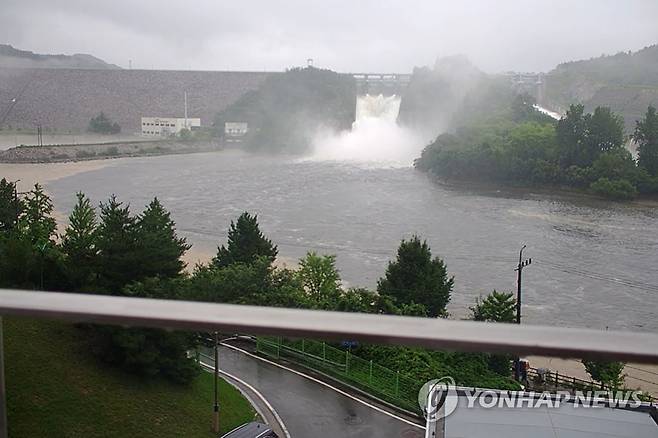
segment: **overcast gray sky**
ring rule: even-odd
[[[638,49],[658,42],[658,0],[516,0],[422,1],[354,0],[324,1],[302,0],[276,1],[270,0],[140,1],[120,0],[106,1],[82,0],[2,0],[0,11],[0,41],[40,53],[89,53],[126,68],[131,59],[134,68],[193,69],[277,70],[305,64],[306,58],[314,58],[316,66],[347,72],[366,71],[408,72],[416,65],[431,65],[438,56],[464,53],[481,68],[490,72],[509,70],[547,71],[560,62]]]

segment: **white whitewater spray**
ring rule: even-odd
[[[357,97],[356,108],[356,118],[351,131],[338,132],[319,132],[314,141],[314,152],[311,159],[318,160],[352,161],[359,162],[374,162],[397,166],[410,166],[413,162],[414,158],[418,157],[425,143],[423,139],[408,129],[400,126],[396,123],[401,101],[399,96],[366,95]]]

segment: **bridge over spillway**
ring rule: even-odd
[[[364,95],[368,94],[373,95],[401,95],[408,85],[411,79],[411,74],[387,73],[351,73],[356,82],[358,95]]]

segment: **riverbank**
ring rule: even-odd
[[[78,161],[100,160],[114,158],[177,154],[184,154],[215,151],[221,149],[220,144],[210,141],[201,141],[187,142],[162,140],[154,141],[124,141],[108,143],[108,142],[84,144],[55,145],[41,146],[20,146],[0,151],[0,163],[11,163],[15,164],[32,163],[50,163]]]
[[[140,141],[153,141],[153,138],[144,137],[139,134],[122,133],[116,134],[101,134],[85,132],[70,132],[64,133],[46,132],[42,134],[42,144],[50,146],[59,145],[66,145],[112,143]],[[15,147],[22,146],[37,146],[38,140],[36,131],[9,131],[6,129],[0,129],[0,150],[6,150]]]
[[[471,191],[488,196],[496,197],[512,195],[516,197],[550,196],[565,200],[583,202],[591,202],[597,204],[602,203],[657,208],[658,206],[658,195],[639,195],[636,199],[622,201],[610,199],[597,195],[586,189],[582,189],[566,186],[550,185],[536,186],[517,184],[507,184],[491,182],[485,182],[470,180],[443,179],[431,173],[422,172],[433,182],[442,186],[450,190]]]
[[[624,386],[631,389],[638,389],[646,392],[658,398],[658,366],[654,365],[627,363],[623,371],[625,378]],[[554,372],[556,371],[562,375],[588,381],[592,379],[587,373],[581,361],[577,359],[565,359],[552,357],[532,356],[527,358],[531,367],[538,368],[546,368]]]

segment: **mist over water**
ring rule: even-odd
[[[414,160],[426,144],[426,139],[409,129],[398,125],[397,121],[401,100],[400,96],[367,95],[357,96],[356,107],[356,119],[350,131],[335,132],[330,130],[319,131],[313,143],[313,152],[310,159],[318,161],[347,161],[369,163],[377,163],[395,167],[406,167],[412,165]]]

